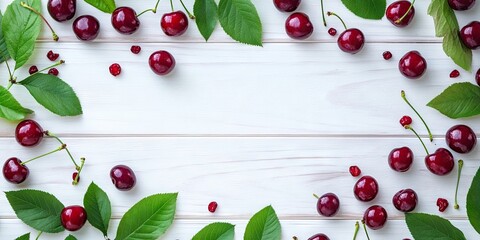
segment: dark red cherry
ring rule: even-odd
[[[36,121],[32,120],[24,120],[17,125],[15,132],[15,137],[17,142],[21,145],[26,147],[30,147],[38,145],[42,140],[44,136],[44,132],[42,128]]]
[[[333,193],[326,193],[319,198],[317,202],[317,212],[321,215],[326,217],[330,217],[335,215],[338,211],[340,206],[340,202],[337,196]]]
[[[292,12],[296,10],[300,4],[301,2],[301,0],[273,0],[273,2],[275,6],[279,11],[284,12]]]
[[[465,125],[455,125],[448,130],[446,134],[446,142],[449,147],[454,151],[460,153],[468,153],[476,146],[477,138],[475,132],[469,127]]]
[[[404,212],[409,212],[413,211],[416,207],[418,200],[418,199],[417,195],[415,191],[411,189],[405,189],[400,191],[395,194],[392,200],[393,204],[397,210]]]
[[[47,5],[47,9],[51,17],[55,20],[59,22],[61,22],[69,20],[73,18],[76,12],[76,0],[48,0]]]
[[[208,211],[212,213],[214,213],[216,210],[218,206],[218,203],[214,201],[212,202],[210,202],[208,206]]]
[[[174,58],[169,52],[165,51],[157,51],[153,53],[152,53],[150,57],[149,58],[149,65],[153,72],[157,74],[158,75],[166,75],[170,73],[174,68],[176,64],[176,62]]]
[[[140,22],[138,18],[135,10],[129,7],[118,7],[112,14],[111,18],[111,22],[114,29],[118,31],[119,33],[129,35],[134,33],[139,28],[140,24]]]
[[[291,14],[287,19],[285,23],[285,29],[288,36],[294,39],[302,40],[307,38],[310,37],[313,32],[314,28],[308,16],[304,13],[300,12],[296,12],[296,13]]]
[[[114,167],[113,167],[110,172],[110,177],[112,181],[116,188],[122,191],[126,191],[130,190],[135,186],[136,182],[136,177],[132,169],[127,166],[123,165],[118,165]]]
[[[32,65],[29,69],[29,74],[32,75],[33,75],[33,74],[38,72],[38,69],[36,65]]]
[[[60,75],[59,74],[59,72],[57,68],[50,68],[48,72],[48,74],[56,76]]]
[[[473,49],[477,49],[480,45],[480,22],[478,21],[473,21],[461,29],[459,34],[462,41],[467,48]]]
[[[479,85],[480,87],[480,69],[478,69],[475,75],[475,79],[478,86]]]
[[[161,27],[164,33],[168,36],[179,36],[185,33],[188,28],[188,18],[186,14],[184,12],[180,11],[174,11],[176,12],[167,13],[162,16],[161,21]]]
[[[435,153],[426,156],[425,159],[425,163],[429,171],[437,175],[443,176],[449,173],[453,170],[455,162],[454,163],[454,158],[450,151],[444,148],[438,148]]]
[[[450,6],[453,10],[462,11],[470,9],[475,5],[475,0],[448,0],[448,2]]]
[[[61,222],[64,228],[69,231],[76,231],[82,228],[86,222],[87,220],[87,213],[85,209],[81,206],[76,205],[72,206],[69,206],[64,208],[61,212]]]
[[[48,55],[46,55],[49,60],[52,61],[56,61],[58,59],[59,55],[58,53],[54,53],[51,49],[47,54]]]
[[[377,230],[383,228],[387,220],[388,216],[386,210],[382,207],[378,205],[375,205],[370,207],[365,211],[364,215],[363,220],[368,227],[373,230]]]
[[[362,176],[356,183],[354,187],[354,194],[357,199],[361,201],[366,202],[373,200],[377,195],[379,190],[377,181],[372,177],[370,176]]]
[[[399,60],[399,64],[398,66],[401,73],[406,77],[412,79],[416,79],[422,77],[425,72],[427,68],[427,63],[426,61],[418,51],[411,51],[407,53]]]
[[[316,234],[309,238],[307,239],[310,240],[330,240],[327,235],[323,234],[319,233],[321,234]]]
[[[400,148],[396,148],[391,151],[388,157],[388,161],[390,168],[398,172],[405,172],[409,170],[413,162],[414,155],[410,148],[406,147],[402,147]]]
[[[448,200],[443,198],[438,198],[436,204],[438,207],[440,212],[443,212],[448,208],[449,204]]]
[[[411,125],[413,121],[411,117],[406,115],[404,116],[399,120],[400,124],[404,127]]]
[[[459,71],[455,69],[456,70],[452,70],[452,71],[449,76],[451,77],[449,78],[456,78],[460,76],[460,72]]]
[[[382,55],[384,59],[385,60],[390,60],[393,56],[391,52],[389,51],[385,51],[385,53],[384,51]]]
[[[24,182],[27,178],[29,174],[29,170],[26,165],[21,165],[22,161],[17,158],[13,157],[8,159],[5,163],[3,167],[3,174],[6,180],[11,183],[18,184]]]
[[[365,42],[365,38],[363,34],[360,30],[355,28],[351,28],[346,30],[340,34],[338,39],[337,42],[340,49],[345,52],[353,54],[360,52],[363,47]]]
[[[361,173],[361,169],[357,166],[350,166],[349,169],[350,174],[354,177],[358,177]]]
[[[111,75],[116,76],[120,75],[121,71],[122,70],[120,65],[118,63],[115,63],[111,64],[109,68],[109,73],[110,71]]]
[[[141,46],[136,45],[132,45],[130,51],[131,49],[131,52],[135,54],[139,54],[141,50]]]
[[[90,41],[95,39],[98,35],[100,27],[100,24],[98,20],[94,17],[90,15],[83,15],[79,17],[74,20],[72,27],[75,34],[79,40]]]
[[[413,19],[415,14],[415,8],[412,6],[411,10],[410,8],[412,4],[412,3],[408,1],[403,0],[394,2],[387,7],[386,14],[387,19],[395,26],[398,27],[405,27],[410,24],[410,23]],[[407,15],[399,22],[396,21],[400,20],[407,12],[408,11],[409,11]]]

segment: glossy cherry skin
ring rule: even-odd
[[[82,228],[86,222],[87,220],[87,213],[85,209],[81,206],[75,205],[71,206],[69,206],[64,208],[61,212],[61,222],[64,228],[69,231],[76,231]]]
[[[110,177],[112,181],[112,182],[118,190],[122,191],[126,191],[130,190],[135,186],[136,182],[136,178],[135,174],[132,169],[127,166],[123,165],[118,165],[114,167],[113,167],[110,172]]]
[[[302,40],[307,38],[310,37],[313,32],[314,28],[309,18],[305,13],[297,12],[292,14],[287,18],[287,19],[285,23],[285,28],[287,35],[293,39],[295,39]]]
[[[416,207],[418,200],[418,199],[417,195],[415,191],[411,189],[403,189],[396,193],[393,198],[392,201],[396,209],[402,212],[409,212],[413,211]]]
[[[361,173],[361,169],[357,166],[350,166],[349,169],[350,174],[354,177],[358,177]]]
[[[176,64],[176,62],[174,58],[169,52],[165,51],[157,51],[153,53],[152,53],[150,57],[149,58],[149,65],[153,72],[161,76],[169,74],[174,68]]]
[[[469,127],[465,125],[455,125],[448,130],[445,137],[447,145],[454,151],[458,153],[469,153],[476,146],[477,138],[475,132]]]
[[[5,163],[3,167],[3,174],[6,180],[11,183],[18,184],[24,182],[27,178],[29,174],[29,170],[27,166],[23,165],[21,165],[22,161],[17,158],[13,157],[8,159]]]
[[[27,147],[32,147],[38,145],[42,140],[44,136],[44,132],[42,128],[36,121],[32,120],[24,120],[17,125],[15,132],[15,137],[17,142],[21,145]]]
[[[411,117],[409,116],[403,116],[399,121],[400,124],[404,127],[406,127],[412,124],[413,121]]]
[[[365,38],[363,34],[360,30],[355,28],[351,28],[346,30],[340,34],[337,40],[337,43],[340,49],[345,52],[353,54],[360,52],[363,47],[365,42]]]
[[[409,9],[412,4],[408,1],[402,0],[403,1],[398,1],[394,2],[387,7],[386,14],[387,19],[395,26],[398,27],[404,27],[408,26],[413,19],[415,14],[415,9],[413,6],[410,10]],[[403,17],[407,12],[408,11],[410,11],[408,13],[403,20],[398,23],[395,21],[397,21]]]
[[[461,29],[459,34],[462,41],[467,48],[473,49],[477,49],[480,45],[480,22],[478,21],[473,21],[465,26]]]
[[[428,170],[433,173],[440,176],[446,175],[452,171],[455,165],[454,158],[450,151],[444,148],[440,148],[436,150],[436,152],[425,157],[425,163],[427,167]]]
[[[391,151],[388,157],[388,161],[390,168],[398,172],[405,172],[409,170],[413,162],[414,155],[411,149],[407,147],[402,147],[400,148],[396,148]]]
[[[357,199],[361,201],[366,202],[373,200],[377,195],[379,190],[377,181],[372,177],[367,175],[360,178],[356,183],[354,187],[354,194]]]
[[[450,6],[453,10],[462,11],[464,11],[470,9],[474,6],[476,1],[474,0],[448,0],[448,2]]]
[[[74,20],[72,27],[75,34],[79,40],[88,41],[94,40],[98,35],[100,28],[100,24],[98,20],[94,17],[90,15],[83,15],[79,17]]]
[[[338,211],[340,206],[340,202],[338,198],[335,194],[331,193],[326,193],[319,198],[317,202],[317,210],[319,214],[326,217],[330,217],[335,215]]]
[[[418,51],[411,51],[407,53],[399,60],[399,64],[398,66],[401,73],[406,77],[410,79],[417,79],[421,77],[426,71],[427,67],[427,63],[426,61]]]
[[[129,35],[134,33],[139,28],[140,24],[140,22],[138,18],[135,10],[129,7],[119,7],[112,13],[111,20],[112,25],[119,33]]]
[[[47,9],[50,15],[55,21],[62,22],[67,21],[73,18],[76,12],[76,0],[48,0],[47,5]]]
[[[186,14],[184,12],[180,11],[174,11],[176,12],[167,13],[162,16],[161,20],[161,24],[160,24],[163,31],[167,36],[180,36],[184,34],[188,28],[189,23],[188,22],[188,18]]]
[[[480,69],[478,69],[475,75],[475,79],[478,86],[479,85],[480,87]]]
[[[319,233],[321,234],[316,234],[309,238],[307,239],[310,240],[330,240],[327,235],[323,234]]]
[[[208,206],[208,211],[212,213],[214,213],[216,210],[218,206],[218,203],[214,201],[212,202],[210,202]]]
[[[300,4],[301,2],[301,0],[273,0],[273,2],[275,6],[279,11],[284,12],[292,12],[296,10]]]
[[[386,210],[382,207],[378,205],[375,205],[370,207],[365,211],[364,215],[363,220],[368,227],[373,230],[377,230],[383,228],[387,220],[388,216]]]
[[[436,204],[438,207],[440,212],[443,212],[448,208],[449,204],[448,200],[443,198],[438,198]]]

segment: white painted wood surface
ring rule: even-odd
[[[368,41],[363,52],[354,56],[341,52],[321,24],[320,2],[304,0],[300,10],[309,13],[316,28],[314,35],[304,43],[289,39],[284,32],[283,24],[288,15],[277,11],[269,0],[254,0],[264,25],[265,43],[263,48],[245,46],[233,42],[218,28],[209,43],[204,42],[192,22],[187,34],[179,38],[165,38],[159,27],[160,15],[170,7],[164,0],[157,15],[148,13],[141,17],[142,25],[139,32],[131,36],[122,36],[112,29],[109,16],[78,0],[78,14],[93,14],[101,20],[102,28],[99,38],[93,43],[81,43],[72,35],[71,22],[61,24],[52,22],[61,39],[59,43],[51,42],[48,31],[43,31],[35,54],[30,63],[43,67],[49,64],[44,55],[51,49],[60,54],[68,63],[59,67],[61,77],[72,85],[81,99],[85,114],[75,118],[62,118],[54,116],[38,106],[25,90],[15,85],[12,91],[24,105],[37,111],[33,117],[47,129],[63,136],[75,155],[87,157],[87,164],[79,187],[70,186],[71,164],[62,152],[31,164],[31,176],[25,184],[16,187],[1,180],[0,185],[4,191],[26,188],[42,189],[53,193],[67,205],[81,203],[85,189],[92,180],[97,183],[111,196],[114,218],[110,232],[113,238],[118,220],[129,207],[144,196],[160,192],[180,192],[177,212],[179,217],[163,239],[189,239],[202,227],[213,221],[226,221],[237,224],[236,239],[242,239],[246,222],[253,213],[272,203],[282,222],[284,240],[294,235],[303,240],[318,232],[326,232],[332,240],[352,238],[354,220],[360,220],[364,211],[370,204],[360,203],[353,197],[352,188],[356,180],[347,173],[349,165],[359,165],[365,174],[374,176],[380,181],[380,195],[372,204],[381,204],[387,208],[391,220],[383,230],[370,232],[372,239],[401,239],[409,236],[401,214],[390,205],[393,194],[403,188],[411,187],[419,193],[420,201],[417,211],[438,214],[435,199],[445,197],[453,204],[455,173],[445,177],[434,176],[425,169],[423,162],[424,153],[418,141],[397,123],[403,114],[414,114],[400,99],[400,90],[406,90],[408,97],[428,121],[436,137],[434,143],[428,145],[430,151],[445,146],[443,135],[450,126],[464,122],[476,130],[480,129],[478,119],[450,120],[424,105],[452,82],[473,81],[472,73],[463,72],[459,79],[449,79],[449,72],[457,67],[443,53],[440,39],[434,37],[433,21],[426,13],[429,1],[416,2],[417,15],[412,25],[405,29],[396,29],[387,20],[377,21],[362,20],[347,11],[339,1],[326,1],[326,8],[342,15],[349,26],[362,28]],[[479,151],[475,150],[472,154],[461,156],[466,162],[460,190],[460,211],[450,208],[444,215],[464,231],[469,240],[479,238],[466,219],[464,198],[473,175],[478,167]],[[15,156],[25,159],[55,148],[56,143],[49,139],[35,149],[23,149],[12,139],[15,123],[1,122],[0,127],[0,158]],[[407,80],[397,71],[397,61],[405,52],[416,49],[428,59],[428,74],[420,80]],[[126,193],[115,190],[108,177],[109,168],[117,164],[127,164],[137,172],[138,184],[134,190]],[[16,219],[5,198],[0,199],[0,239],[11,239],[31,230]],[[151,72],[147,64],[148,54],[159,49],[169,50],[177,60],[177,68],[169,77],[158,77]],[[389,170],[386,157],[392,148],[409,145],[416,155],[413,169],[404,175]],[[331,219],[321,218],[316,212],[313,192],[320,194],[334,191],[340,197],[342,205],[339,214]],[[154,5],[154,0],[134,1],[118,0],[118,5],[129,5],[140,11]],[[89,224],[75,235],[80,239],[103,239]],[[479,15],[479,6],[470,11],[458,14],[462,25]],[[111,77],[107,67],[114,62],[121,63],[124,72],[117,78]],[[213,200],[220,202],[218,212],[210,215],[206,205]],[[143,47],[142,54],[134,55],[128,50],[133,43]],[[384,61],[380,53],[388,49],[395,55],[391,61]],[[425,137],[426,131],[415,117],[414,127]],[[64,235],[47,235],[42,239],[63,239]],[[0,66],[0,79],[7,79],[5,68]],[[340,23],[335,19],[328,19],[330,24],[340,29]],[[0,9],[4,10],[8,1],[1,1]],[[480,63],[474,54],[474,69]],[[20,71],[17,76],[26,76],[26,71]],[[366,238],[360,233],[358,240]]]

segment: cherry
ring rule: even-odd
[[[56,76],[60,75],[59,74],[59,73],[58,69],[54,68],[50,68],[48,72],[48,74]]]
[[[330,240],[328,236],[324,234],[320,233],[318,234],[316,234],[309,238],[307,239],[310,240]]]
[[[369,176],[362,176],[356,183],[354,187],[354,194],[357,199],[361,201],[366,202],[373,200],[377,195],[378,193],[378,184],[376,180],[373,177]]]
[[[439,211],[442,212],[443,212],[448,208],[449,204],[448,200],[443,198],[438,198],[436,204],[439,208]]]
[[[114,76],[118,76],[121,72],[121,67],[118,63],[114,63],[110,65],[109,69],[110,73]]]
[[[413,122],[411,117],[406,115],[402,117],[399,122],[400,122],[400,124],[404,127],[406,127],[412,124],[412,122]]]
[[[480,69],[478,69],[475,75],[475,79],[478,86],[479,85],[480,87]]]
[[[176,12],[167,13],[162,16],[160,25],[164,33],[168,36],[180,36],[184,34],[188,28],[188,18],[186,14],[184,12],[180,11],[174,11]]]
[[[170,73],[174,68],[176,64],[176,62],[174,58],[169,52],[165,51],[157,51],[153,53],[152,53],[150,57],[149,58],[149,64],[152,71],[158,75],[166,75]]]
[[[383,228],[387,220],[388,216],[386,210],[382,207],[378,205],[375,205],[370,207],[365,211],[363,219],[364,223],[371,229],[376,230]]]
[[[76,0],[48,0],[47,5],[47,9],[51,17],[55,20],[59,22],[61,22],[69,20],[73,18],[76,12]]]
[[[462,41],[467,48],[473,49],[477,49],[480,45],[480,22],[478,21],[472,21],[472,22],[468,24],[461,29],[459,34]]]
[[[291,14],[287,19],[285,23],[285,29],[288,36],[294,39],[302,40],[307,38],[310,37],[313,32],[314,28],[309,18],[305,13],[297,12],[292,14]]]
[[[358,177],[361,173],[361,169],[357,166],[350,166],[349,169],[350,174],[354,177]]]
[[[409,212],[413,211],[416,207],[418,200],[417,195],[415,191],[411,189],[405,189],[401,190],[395,194],[392,200],[393,204],[397,210],[404,212]]]
[[[54,53],[51,49],[47,54],[47,58],[51,61],[56,61],[58,59],[59,55],[58,53]]]
[[[441,176],[446,175],[452,171],[455,165],[454,158],[450,151],[444,148],[438,148],[435,153],[427,155],[425,158],[425,163],[429,171],[437,175]]]
[[[29,68],[29,74],[31,75],[37,72],[38,72],[38,70],[37,66],[33,65]]]
[[[335,215],[338,211],[340,206],[340,202],[337,196],[333,193],[327,193],[318,198],[317,205],[317,212],[321,215],[326,217],[330,217]],[[317,197],[316,195],[313,196]]]
[[[385,53],[384,51],[382,55],[384,59],[385,60],[390,60],[393,56],[391,52],[389,51],[385,51]]]
[[[405,172],[409,170],[413,162],[414,155],[410,148],[406,147],[402,147],[400,148],[396,148],[391,151],[388,157],[388,161],[390,168],[398,172]]]
[[[23,146],[28,147],[36,146],[40,143],[44,136],[44,133],[42,128],[36,121],[32,120],[24,120],[17,125],[15,132],[15,137],[18,143]]]
[[[141,47],[137,45],[135,45],[131,46],[131,49],[130,49],[132,53],[137,54],[139,54],[141,50]]]
[[[208,211],[212,213],[214,213],[216,210],[218,206],[218,203],[214,201],[212,202],[210,202],[208,206]]]
[[[405,27],[409,25],[413,19],[415,14],[415,8],[414,8],[412,3],[408,1],[402,0],[394,2],[387,7],[386,13],[386,17],[394,26],[399,27]]]
[[[275,6],[279,11],[284,12],[292,12],[296,10],[300,4],[301,2],[301,0],[273,0],[273,2]]]
[[[337,43],[340,49],[345,52],[353,54],[360,52],[363,47],[365,42],[365,38],[363,34],[363,32],[356,28],[352,28],[348,29],[345,23],[341,17],[336,14],[332,12],[327,12],[328,17],[329,16],[335,16],[341,21],[343,25],[346,30],[342,32],[339,36],[337,40]]]
[[[78,172],[74,172],[72,175],[72,179],[74,182],[75,180],[77,184],[80,180],[80,175],[79,177],[78,174]],[[78,177],[78,178],[77,180],[77,175]]]
[[[328,30],[328,34],[331,36],[336,36],[337,32],[338,31],[334,28],[329,28]]]
[[[6,180],[11,183],[18,184],[24,182],[27,178],[29,174],[29,170],[26,165],[22,165],[22,161],[17,158],[13,157],[8,159],[7,160],[4,164],[3,169],[3,174]]]
[[[448,130],[445,137],[447,145],[454,151],[458,153],[468,153],[476,146],[477,138],[475,132],[469,127],[465,125],[455,125]]]
[[[82,228],[86,222],[87,220],[87,213],[85,209],[81,206],[75,205],[71,206],[69,206],[64,208],[61,212],[61,222],[64,228],[69,231],[76,231]]]
[[[448,2],[450,6],[453,10],[462,11],[470,9],[475,5],[475,0],[448,0]]]
[[[129,7],[120,7],[116,8],[112,14],[111,18],[111,22],[114,29],[118,31],[119,33],[128,35],[132,34],[136,31],[137,31],[140,25],[140,22],[138,18],[135,10]]]
[[[451,77],[449,78],[456,78],[460,76],[460,72],[459,71],[455,69],[455,70],[452,71],[449,76]]]
[[[123,191],[127,191],[132,189],[135,185],[136,181],[136,177],[132,169],[127,166],[123,165],[118,165],[114,167],[113,167],[110,172],[110,177],[112,181],[112,182],[118,190]]]
[[[75,19],[72,26],[75,34],[79,40],[90,41],[95,39],[98,35],[100,27],[100,24],[98,20],[94,17],[90,15],[83,15]]]
[[[427,68],[427,63],[426,61],[418,51],[411,51],[407,53],[399,60],[399,64],[398,66],[401,73],[406,77],[412,79],[417,79],[421,77],[425,72]]]

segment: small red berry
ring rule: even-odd
[[[31,75],[37,72],[38,72],[38,70],[37,66],[33,65],[29,68],[29,74]]]
[[[412,124],[412,118],[409,116],[404,116],[399,120],[401,121],[399,121],[402,126],[404,127],[408,126]]]
[[[112,64],[109,68],[110,73],[114,76],[118,76],[121,72],[121,66],[117,63],[113,63],[115,64]]]
[[[328,34],[332,36],[336,36],[337,32],[338,31],[334,28],[331,28],[328,30]]]
[[[52,69],[49,69],[48,74],[56,76],[58,76],[59,72],[58,69],[54,68],[50,68]]]
[[[58,59],[59,55],[58,53],[54,53],[51,49],[47,54],[47,58],[51,61],[54,61]]]
[[[358,177],[361,173],[361,169],[357,166],[350,166],[349,169],[350,174],[354,177]]]
[[[216,210],[218,206],[217,202],[210,202],[208,206],[208,211],[212,213],[214,213]]]
[[[131,49],[130,49],[132,53],[137,54],[139,54],[141,50],[141,47],[137,45],[135,45],[131,46]]]
[[[74,172],[72,175],[72,179],[73,181],[77,180],[77,184],[80,180],[80,175],[79,177],[78,174],[78,172]],[[78,175],[78,178],[79,179],[75,179],[77,178]]]
[[[456,78],[460,76],[460,72],[459,71],[455,69],[456,70],[453,70],[450,74],[450,78]]]
[[[391,59],[393,55],[392,54],[390,51],[386,51],[384,52],[383,53],[383,57],[386,61],[387,60]]]
[[[448,200],[447,200],[443,198],[438,198],[436,203],[439,208],[439,211],[442,212],[443,212],[448,208],[449,204]]]

